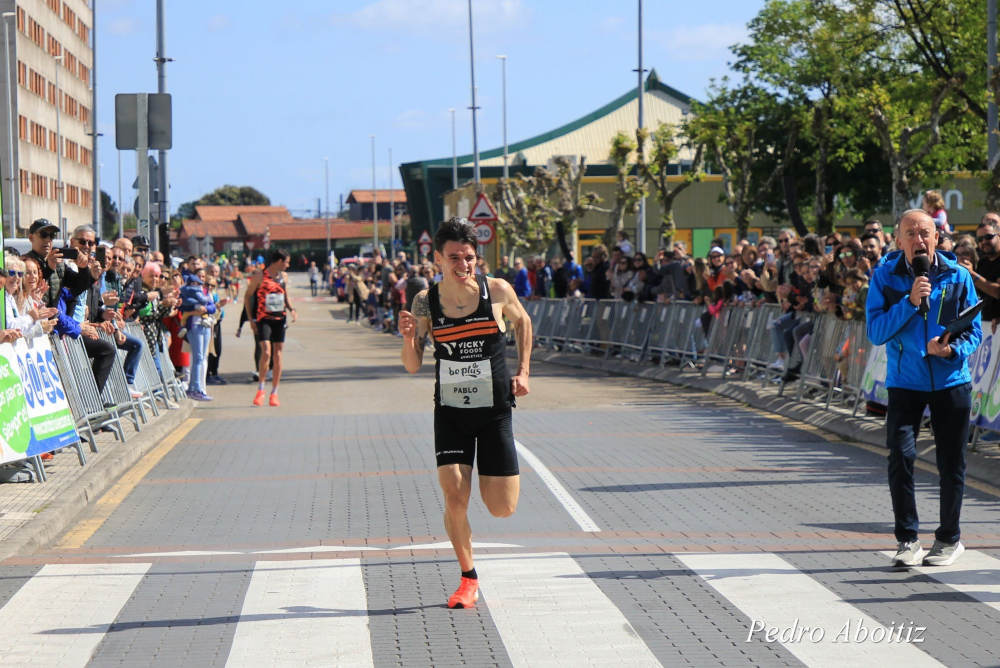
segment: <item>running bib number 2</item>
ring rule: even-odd
[[[460,408],[484,408],[493,407],[492,376],[490,361],[458,362],[446,360],[440,360],[440,370],[439,379],[441,398],[441,405]]]

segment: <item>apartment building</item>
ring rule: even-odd
[[[0,35],[0,53],[6,53],[7,68],[0,83],[6,95],[0,104],[0,157],[2,184],[4,233],[10,235],[12,220],[19,236],[23,236],[33,220],[42,217],[58,222],[61,199],[64,230],[71,231],[76,225],[92,222],[92,111],[93,107],[92,80],[93,55],[92,38],[93,13],[89,0],[0,0],[4,34]]]

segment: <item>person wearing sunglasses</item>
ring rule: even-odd
[[[54,247],[54,240],[59,231],[59,227],[46,219],[41,218],[34,221],[29,228],[28,237],[33,247],[25,256],[36,260],[42,269],[42,278],[48,285],[45,301],[45,306],[56,307],[62,288],[67,288],[71,299],[75,299],[90,287],[91,279],[89,272],[76,270],[67,266],[63,259],[62,250]]]
[[[979,259],[974,269],[970,260],[960,258],[959,263],[970,271],[977,293],[985,303],[981,315],[984,325],[988,320],[991,324],[991,333],[996,333],[1000,320],[1000,214],[990,212],[984,215],[976,230],[975,237]]]

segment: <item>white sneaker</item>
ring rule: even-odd
[[[954,563],[965,551],[963,544],[959,540],[951,544],[936,540],[933,545],[923,560],[923,565],[936,566],[948,566]]]
[[[921,564],[924,553],[919,540],[908,542],[899,542],[897,552],[893,558],[892,563],[894,567],[902,567],[917,566]]]
[[[770,369],[781,371],[785,370],[785,360],[782,358],[778,358],[767,367]]]

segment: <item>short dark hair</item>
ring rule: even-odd
[[[279,248],[274,248],[269,251],[268,256],[268,264],[272,264],[276,263],[280,261],[288,260],[290,256],[286,250]]]
[[[459,217],[452,217],[440,225],[434,237],[434,243],[435,249],[439,252],[443,252],[443,247],[449,240],[471,245],[474,249],[478,249],[478,240],[475,234],[473,225],[465,218]]]

